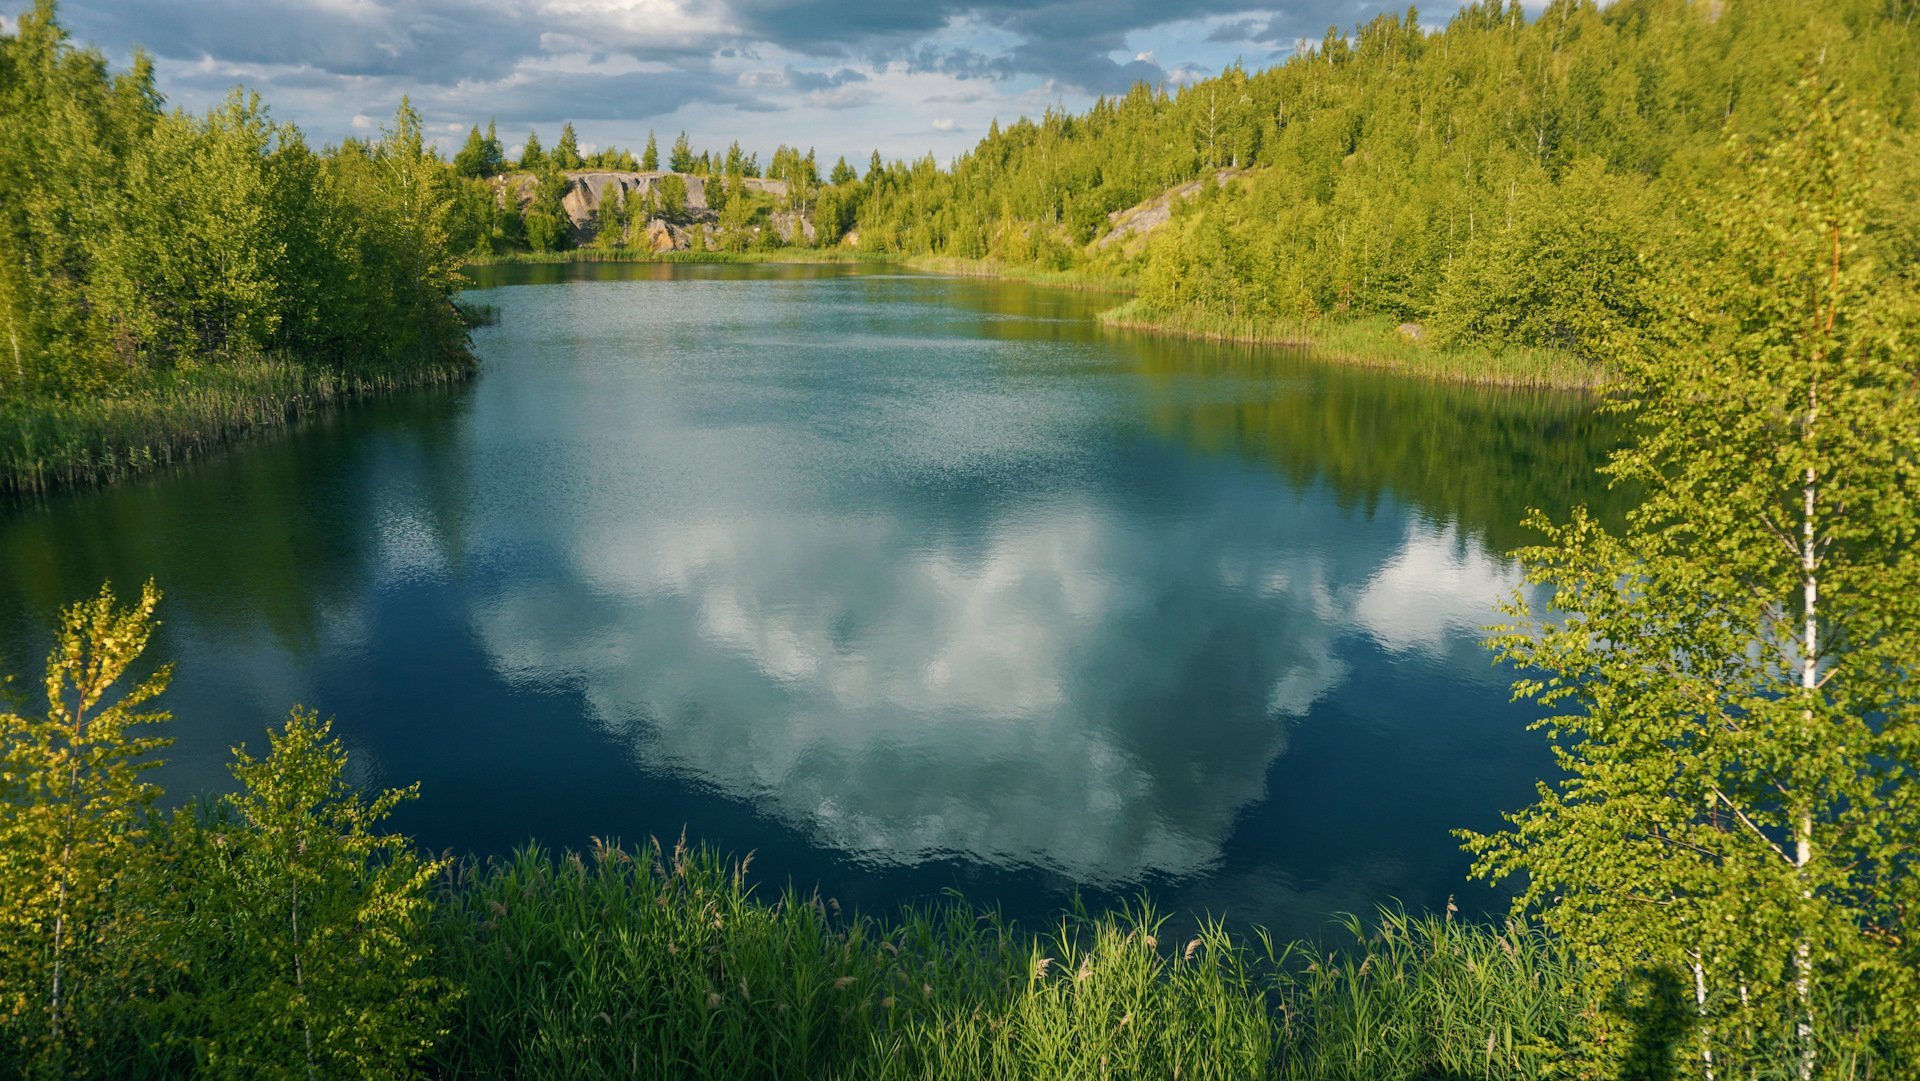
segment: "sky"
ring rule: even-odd
[[[1250,71],[1283,62],[1298,45],[1404,5],[1373,0],[1298,0],[1283,8],[1251,8],[1242,0],[314,0],[63,0],[59,16],[76,38],[123,64],[137,46],[155,57],[160,89],[174,106],[202,112],[239,84],[259,92],[276,118],[295,122],[317,144],[376,134],[407,94],[441,147],[456,150],[470,126],[495,119],[510,154],[532,129],[551,147],[563,122],[572,121],[584,149],[642,146],[649,130],[659,133],[662,150],[684,129],[699,148],[723,149],[733,139],[765,160],[779,143],[816,148],[823,167],[840,154],[859,164],[876,148],[888,159],[934,154],[943,164],[976,143],[992,121],[1039,115],[1051,105],[1082,111],[1100,94],[1119,94],[1140,80],[1173,88],[1212,75],[1239,59]],[[1459,5],[1443,0],[1420,18],[1435,26]]]

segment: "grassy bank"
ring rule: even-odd
[[[1500,349],[1449,349],[1402,335],[1392,319],[1376,316],[1297,323],[1255,319],[1231,320],[1183,312],[1160,312],[1134,300],[1101,314],[1101,322],[1114,327],[1207,340],[1304,347],[1329,360],[1396,371],[1428,378],[1482,385],[1590,389],[1603,385],[1606,373],[1562,351],[1519,347]]]
[[[470,255],[464,258],[466,266],[532,265],[592,263],[791,264],[842,264],[895,262],[891,257],[842,249],[784,248],[762,251],[733,252],[725,251],[683,251],[657,252],[643,248],[600,248],[596,247],[554,252],[516,252],[488,255]]]
[[[992,260],[927,255],[904,257],[900,260],[904,265],[917,270],[953,276],[1016,280],[1048,287],[1100,292],[1131,293],[1133,288],[1128,280],[1085,269],[1051,270],[1032,266],[1007,264]]]
[[[0,495],[41,494],[56,489],[114,483],[198,458],[243,439],[289,425],[319,409],[351,399],[405,388],[459,382],[473,373],[471,360],[421,365],[404,372],[352,376],[272,358],[261,358],[187,370],[148,373],[107,395],[79,398],[30,398],[0,402]]]
[[[1500,349],[1446,349],[1399,334],[1396,321],[1384,317],[1368,316],[1303,324],[1263,320],[1224,320],[1186,312],[1158,311],[1134,298],[1100,314],[1100,322],[1116,328],[1206,340],[1308,348],[1324,360],[1386,369],[1426,378],[1482,385],[1590,389],[1605,383],[1605,373],[1562,351],[1520,347]],[[905,257],[904,264],[917,270],[957,276],[1011,279],[1048,287],[1124,294],[1134,291],[1130,280],[1088,269],[1052,270],[1003,264],[996,261],[931,256]]]
[[[0,1077],[828,1078],[849,1081],[896,1079],[1270,1078],[1276,1081],[1441,1081],[1690,1076],[1700,1016],[1677,971],[1648,970],[1605,1018],[1556,943],[1540,931],[1383,911],[1370,922],[1345,917],[1329,942],[1285,944],[1209,921],[1182,932],[1144,902],[1101,913],[1074,906],[1043,928],[1023,928],[957,897],[874,920],[809,892],[756,895],[747,866],[685,843],[552,856],[533,848],[490,862],[430,859],[384,822],[418,787],[367,793],[351,781],[346,747],[314,712],[296,708],[269,733],[264,757],[236,748],[233,790],[163,814],[160,790],[139,777],[167,741],[151,732],[168,715],[145,712],[171,670],[132,675],[154,628],[159,592],[150,583],[124,608],[109,589],[68,609],[47,665],[48,715],[0,715],[0,897]],[[1850,1014],[1825,1009],[1821,1078],[1906,1077],[1887,1041],[1857,1037]],[[1795,1077],[1798,1045],[1781,1039],[1800,1017],[1794,1006],[1742,1038],[1755,1049],[1778,1045],[1753,1078]],[[1618,1057],[1619,1069],[1588,1070],[1563,1055],[1584,1049]]]
[[[1482,385],[1592,390],[1606,382],[1604,372],[1562,351],[1520,347],[1500,349],[1448,349],[1402,336],[1391,318],[1366,316],[1343,320],[1320,320],[1307,324],[1259,320],[1227,320],[1189,313],[1157,311],[1134,299],[1101,314],[1101,323],[1121,329],[1207,340],[1308,348],[1328,361],[1380,368],[1425,378]],[[591,262],[703,263],[894,263],[918,271],[941,275],[1021,281],[1043,287],[1126,294],[1134,290],[1129,279],[1089,269],[1051,270],[990,260],[934,256],[890,256],[837,249],[822,250],[797,248],[760,252],[650,252],[645,249],[595,249],[469,257],[470,266]]]
[[[1072,912],[1035,934],[955,899],[884,922],[845,916],[833,903],[792,891],[760,901],[746,884],[746,871],[707,852],[650,847],[552,859],[538,851],[449,873],[433,927],[432,964],[463,996],[433,1058],[434,1072],[454,1077],[1211,1078],[1537,1078],[1568,1031],[1563,992],[1569,973],[1538,934],[1385,912],[1372,926],[1349,920],[1335,951],[1231,935],[1215,923],[1182,940],[1163,940],[1167,922],[1146,906],[1109,913]]]

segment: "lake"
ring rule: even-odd
[[[763,890],[791,880],[876,914],[953,888],[1024,920],[1043,919],[1077,894],[1096,905],[1147,894],[1165,908],[1315,934],[1331,915],[1399,899],[1411,908],[1497,909],[1498,894],[1469,884],[1451,828],[1488,828],[1526,801],[1552,759],[1478,639],[1522,578],[1510,557],[1524,512],[1614,499],[1592,475],[1614,433],[1581,396],[1442,386],[1317,361],[1303,353],[1162,339],[1101,328],[1092,318],[1112,297],[858,267],[583,265],[482,269],[475,298],[500,307],[501,323],[474,333],[483,376],[457,391],[401,395],[322,417],[295,432],[147,482],[0,512],[0,657],[30,690],[58,607],[112,580],[125,591],[151,575],[167,593],[153,655],[175,660],[171,759],[157,776],[177,796],[226,787],[228,751],[301,702],[333,717],[365,785],[423,784],[395,823],[433,849],[499,854],[533,837],[554,848],[682,833],[754,859]]]

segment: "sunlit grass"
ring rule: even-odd
[[[993,260],[927,255],[900,258],[902,264],[917,270],[952,276],[993,278],[1022,281],[1049,287],[1103,292],[1128,293],[1134,288],[1128,280],[1083,268],[1056,270],[1021,264],[1010,264]]]
[[[1044,930],[1030,932],[954,898],[882,921],[843,912],[832,901],[790,890],[761,900],[747,883],[746,867],[683,846],[603,847],[585,858],[526,850],[505,861],[465,865],[451,874],[434,931],[436,964],[466,993],[433,1065],[448,1076],[795,1078],[1231,1078],[1370,1079],[1534,1077],[1567,1030],[1562,993],[1569,974],[1539,934],[1386,912],[1372,926],[1351,919],[1338,949],[1276,944],[1262,933],[1238,938],[1216,922],[1174,939],[1165,918],[1144,904],[1098,915],[1075,909]]]
[[[1134,300],[1102,314],[1099,319],[1109,326],[1209,340],[1308,347],[1330,360],[1393,370],[1436,379],[1486,385],[1592,389],[1606,383],[1605,371],[1564,351],[1524,347],[1451,349],[1402,335],[1393,320],[1380,316],[1304,321],[1218,317],[1189,312],[1162,312]]]
[[[653,263],[728,264],[779,263],[829,264],[878,263],[897,261],[890,257],[840,248],[819,249],[802,247],[789,247],[741,252],[692,250],[661,252],[642,247],[586,247],[554,252],[514,252],[485,255],[467,255],[464,260],[467,266],[588,263]]]

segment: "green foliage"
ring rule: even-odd
[[[1515,690],[1555,710],[1547,724],[1566,775],[1499,835],[1469,837],[1483,876],[1527,875],[1522,899],[1584,964],[1586,1001],[1596,1019],[1575,1054],[1597,1069],[1744,1077],[1766,1069],[1822,1077],[1859,1077],[1875,1063],[1920,1062],[1920,958],[1915,853],[1920,851],[1920,720],[1909,669],[1920,648],[1920,462],[1920,401],[1914,395],[1920,304],[1911,276],[1886,260],[1911,250],[1907,186],[1882,172],[1888,139],[1879,117],[1833,88],[1830,70],[1813,69],[1782,111],[1777,137],[1730,142],[1732,166],[1700,211],[1720,240],[1703,258],[1679,252],[1663,274],[1662,320],[1621,342],[1616,360],[1639,438],[1611,464],[1614,476],[1646,486],[1647,498],[1616,536],[1579,513],[1524,556],[1552,592],[1550,609],[1520,603],[1499,647],[1526,671]]]
[[[435,961],[450,980],[469,988],[434,1065],[452,1076],[633,1077],[1047,1078],[1130,1077],[1355,1079],[1466,1076],[1500,1079],[1532,1077],[1569,1025],[1560,1003],[1569,974],[1544,936],[1518,927],[1499,930],[1384,911],[1375,929],[1347,920],[1354,942],[1338,951],[1236,938],[1212,922],[1172,939],[1168,920],[1143,905],[1101,915],[1076,909],[1038,936],[956,900],[883,921],[844,916],[835,903],[791,890],[764,902],[747,886],[746,869],[683,842],[671,850],[599,844],[589,858],[524,850],[505,862],[460,866],[433,927]]]
[[[236,94],[202,121],[176,114],[159,117],[127,165],[126,195],[96,245],[90,295],[95,307],[96,334],[120,366],[147,368],[217,362],[226,357],[256,355],[272,345],[290,283],[281,269],[289,236],[273,219],[287,193],[275,191],[273,160],[279,140],[293,138],[271,128],[257,99]]]
[[[504,151],[496,133],[494,122],[490,120],[486,134],[482,136],[477,125],[472,128],[465,143],[453,160],[453,170],[456,176],[471,179],[481,179],[499,174],[505,167]]]
[[[524,143],[518,166],[523,171],[538,172],[546,169],[551,165],[535,131],[530,131]]]
[[[160,790],[141,778],[170,740],[144,734],[144,726],[168,720],[167,714],[142,708],[166,688],[169,668],[138,679],[128,673],[152,634],[159,593],[150,582],[133,605],[121,608],[110,589],[67,609],[45,674],[46,714],[34,718],[0,712],[0,898],[0,1068],[11,1062],[21,1073],[55,1076],[81,1072],[95,1050],[104,1017],[129,981],[128,956],[133,930],[120,890],[129,864],[147,833],[149,811]]]
[[[177,883],[164,914],[195,933],[179,943],[185,973],[163,1004],[172,1042],[189,1050],[197,1074],[237,1077],[396,1077],[405,1075],[435,1040],[450,988],[427,972],[423,932],[429,911],[428,886],[445,864],[421,859],[403,836],[378,832],[382,822],[400,801],[417,796],[417,786],[364,799],[346,783],[346,751],[315,713],[295,709],[279,732],[270,733],[271,753],[259,760],[237,748],[233,772],[241,787],[201,821],[177,831]]]
[[[640,163],[640,170],[648,172],[658,171],[659,167],[659,155],[656,137],[650,129]]]
[[[1726,7],[1669,0],[1557,0],[1536,17],[1495,0],[1462,8],[1442,31],[1423,30],[1415,13],[1383,15],[1257,74],[1235,67],[1172,93],[1142,85],[1074,116],[1056,110],[1000,127],[944,170],[928,159],[887,164],[875,154],[861,184],[857,224],[862,251],[993,260],[1023,268],[1078,269],[1134,282],[1151,321],[1299,328],[1362,316],[1429,324],[1444,347],[1552,349],[1596,359],[1607,336],[1649,317],[1645,252],[1711,238],[1683,197],[1726,168],[1713,152],[1727,131],[1761,132],[1776,115],[1771,87],[1789,83],[1803,58],[1818,54],[1897,126],[1908,125],[1920,85],[1920,21],[1885,0],[1762,0]],[[1176,191],[1185,192],[1165,225],[1111,233],[1117,216]]]
[[[680,221],[686,213],[688,201],[688,192],[686,183],[683,177],[675,173],[660,178],[658,185],[658,210],[660,215],[668,221]]]
[[[724,181],[709,181],[709,200],[719,212],[718,229],[723,250],[744,251],[754,239],[753,226],[759,208],[746,192],[741,177],[737,174]],[[725,197],[716,204],[713,197],[723,192]],[[763,236],[773,231],[769,228],[761,231]]]
[[[565,175],[557,171],[550,171],[534,177],[531,195],[522,212],[528,246],[535,252],[559,251],[572,247],[573,240],[571,220],[562,202],[570,187],[570,182]]]
[[[1657,217],[1646,204],[1644,183],[1610,172],[1602,160],[1590,157],[1573,165],[1558,184],[1515,184],[1503,224],[1487,223],[1446,267],[1429,319],[1436,336],[1444,345],[1551,346],[1595,359],[1606,344],[1647,323],[1654,312],[1638,256],[1652,240],[1649,224]]]
[[[564,123],[560,136],[550,157],[552,167],[561,170],[580,169],[584,163],[571,121]]]
[[[596,232],[594,243],[601,247],[619,247],[625,244],[628,215],[623,189],[619,184],[609,183],[600,189],[596,211]]]
[[[449,233],[458,187],[449,169],[424,146],[417,117],[405,101],[378,143],[350,142],[322,156],[309,149],[294,128],[274,123],[255,97],[237,92],[205,117],[161,113],[146,60],[113,77],[99,54],[73,49],[44,2],[0,39],[0,249],[0,429],[10,441],[0,445],[0,488],[36,487],[50,474],[73,478],[104,474],[68,450],[49,456],[53,444],[73,445],[74,433],[39,431],[43,419],[86,412],[137,413],[185,380],[227,386],[223,371],[295,364],[312,384],[394,385],[470,363],[463,330],[447,305],[458,279]],[[201,438],[183,416],[142,445],[96,444],[81,448],[87,461],[119,463],[148,448],[167,453]],[[491,246],[491,221],[471,206],[462,219],[466,247]],[[280,402],[281,424],[302,403]],[[225,431],[254,427],[222,422]]]
[[[682,131],[677,137],[671,149],[669,160],[669,170],[675,173],[691,173],[695,167],[695,161],[686,132]]]

